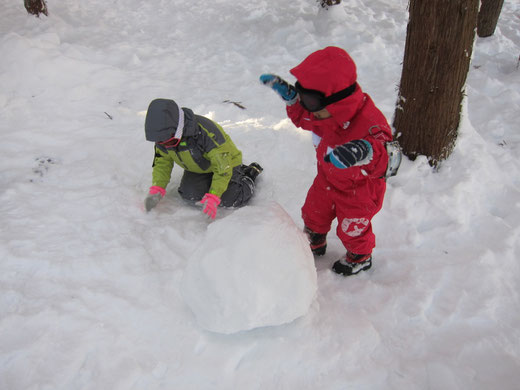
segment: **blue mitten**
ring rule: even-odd
[[[294,87],[278,76],[271,74],[262,74],[260,77],[260,81],[265,85],[271,88],[280,95],[283,100],[289,105],[294,104],[297,100],[297,93]]]
[[[325,156],[324,160],[331,163],[336,167],[342,169],[348,168],[354,166],[359,166],[367,164],[372,160],[373,152],[371,144],[365,140],[361,139],[359,140],[355,140],[342,145],[340,145],[333,149]]]

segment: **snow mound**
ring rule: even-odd
[[[235,211],[230,215],[211,224],[201,244],[189,260],[181,285],[184,300],[193,312],[200,326],[214,332],[229,334],[264,326],[272,326],[287,323],[307,313],[317,291],[317,275],[313,257],[311,253],[305,236],[295,224],[291,218],[278,203],[273,202],[263,206],[248,206]]]

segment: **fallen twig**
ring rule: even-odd
[[[223,103],[226,103],[233,104],[238,107],[242,109],[246,109],[246,107],[245,107],[240,103],[242,102],[237,102],[228,100],[224,100]]]

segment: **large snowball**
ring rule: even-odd
[[[182,294],[187,305],[191,308],[200,326],[211,331],[229,334],[258,327],[278,325],[287,323],[307,313],[317,291],[317,276],[314,260],[304,235],[278,203],[269,203],[263,206],[248,206],[235,211],[231,215],[211,223],[199,247],[189,260],[182,282]]]

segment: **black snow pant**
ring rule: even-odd
[[[227,189],[222,195],[220,206],[227,207],[233,207],[238,208],[246,205],[254,193],[255,184],[253,179],[246,174],[247,170],[247,166],[243,165],[239,165],[233,169],[233,173]],[[196,173],[185,171],[182,177],[178,192],[184,200],[194,203],[201,200],[208,191],[211,185],[213,173]]]

